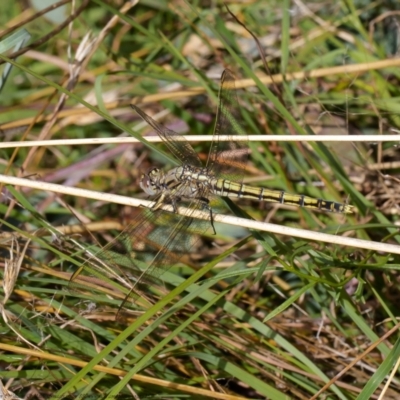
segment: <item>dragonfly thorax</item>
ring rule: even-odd
[[[207,168],[197,167],[190,165],[181,165],[183,166],[173,168],[169,171],[165,172],[157,168],[153,168],[141,176],[140,186],[144,192],[151,196],[163,194],[168,197],[176,197],[175,200],[189,198],[204,197],[205,193],[211,190],[217,179]]]

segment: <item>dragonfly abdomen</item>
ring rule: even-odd
[[[352,206],[332,201],[321,199],[312,198],[307,196],[287,193],[283,191],[273,190],[266,189],[266,188],[250,186],[222,179],[215,179],[211,184],[214,194],[225,197],[242,198],[247,198],[261,201],[274,202],[321,210],[340,213],[352,213]]]
[[[263,200],[263,188],[253,187],[235,182],[224,179],[213,179],[211,182],[211,186],[214,194],[224,197],[243,198],[248,198],[258,200],[260,201]]]

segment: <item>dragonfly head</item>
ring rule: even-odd
[[[160,190],[160,185],[159,183],[161,175],[161,170],[157,168],[151,168],[146,174],[142,174],[140,182],[140,186],[144,192],[151,196],[159,194]]]

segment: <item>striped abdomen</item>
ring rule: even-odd
[[[211,185],[214,195],[239,198],[247,198],[260,201],[275,202],[309,208],[341,213],[353,213],[353,206],[322,199],[317,199],[302,195],[290,194],[283,191],[271,190],[260,187],[254,187],[222,179],[213,179]]]

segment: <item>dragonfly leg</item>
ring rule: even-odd
[[[174,212],[174,213],[178,213],[178,209],[177,205],[181,200],[181,198],[176,196],[175,198],[171,198],[171,204],[173,208]]]
[[[152,207],[151,206],[152,210],[156,210],[160,208],[162,206],[166,204],[170,204],[173,208],[173,212],[177,214],[178,210],[177,204],[181,201],[181,197],[175,196],[176,197],[169,196],[164,193],[161,196],[155,200],[155,203]]]
[[[210,215],[210,222],[213,230],[213,234],[216,235],[216,231],[215,229],[214,222],[213,211],[210,205],[209,204],[209,200],[206,198],[201,197],[199,198],[203,205],[204,209],[206,209],[209,211]]]
[[[214,224],[214,220],[212,208],[209,205],[208,207],[210,214],[210,222],[213,230],[213,234],[216,235],[216,232]]]
[[[151,207],[153,210],[157,210],[158,209],[164,204],[166,195],[163,192],[159,197],[154,200],[155,202],[153,206]]]

